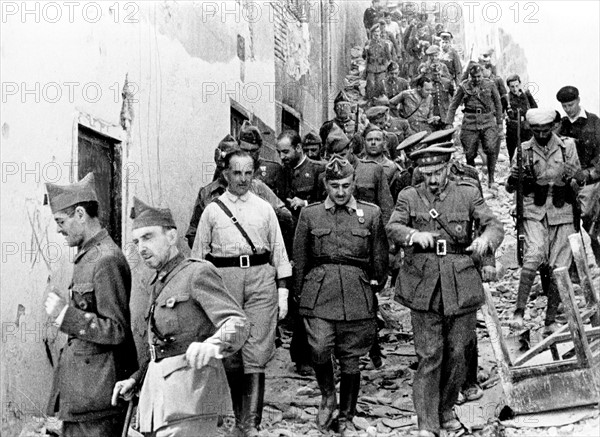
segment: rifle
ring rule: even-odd
[[[358,103],[358,101],[356,105],[355,122],[355,127],[354,134],[355,136],[358,132],[359,126],[359,113],[360,109]]]
[[[524,188],[523,184],[524,180],[523,155],[521,144],[521,137],[520,133],[521,125],[521,112],[519,108],[517,110],[517,136],[516,159],[516,163],[518,170],[518,181],[516,193],[516,207],[517,253],[517,258],[519,266],[523,266],[524,244],[525,239],[524,224],[524,204],[523,206],[524,198]]]

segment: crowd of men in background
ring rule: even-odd
[[[228,435],[257,437],[262,419],[266,367],[274,352],[280,321],[291,334],[290,357],[300,375],[315,375],[322,395],[316,422],[321,431],[335,430],[343,436],[357,435],[353,423],[361,382],[361,358],[369,355],[371,368],[386,366],[378,341],[378,296],[390,279],[398,301],[410,309],[418,363],[412,391],[421,437],[462,430],[453,406],[483,396],[477,380],[476,310],[484,303],[483,282],[495,280],[495,251],[504,238],[504,226],[486,204],[475,160],[480,144],[486,157],[488,187],[497,189],[494,176],[502,123],[506,119],[506,144],[512,164],[506,191],[524,190],[525,249],[513,325],[522,325],[529,293],[538,271],[548,296],[545,331],[548,336],[557,330],[559,294],[551,270],[572,263],[567,236],[582,227],[591,237],[595,259],[600,258],[600,118],[581,107],[578,89],[568,85],[556,95],[567,115],[561,119],[556,109],[539,108],[516,74],[501,81],[486,55],[463,70],[451,43],[452,33],[428,25],[426,15],[407,19],[379,9],[378,0],[364,13],[369,39],[364,51],[367,79],[365,118],[343,90],[334,100],[335,117],[322,125],[318,133],[286,130],[277,136],[275,145],[282,164],[262,158],[263,132],[246,121],[235,138],[228,133],[215,149],[215,179],[199,190],[186,236],[193,258],[185,258],[176,247],[179,233],[169,209],[153,208],[136,198],[132,216],[133,238],[143,261],[157,273],[149,283],[148,338],[150,357],[139,365],[133,360],[129,305],[131,275],[123,256],[98,221],[98,202],[92,176],[69,186],[48,185],[49,202],[59,229],[71,246],[78,247],[70,301],[51,291],[45,309],[70,339],[60,359],[48,412],[64,419],[64,435],[118,435],[125,419],[124,403],[139,389],[139,426],[144,435],[215,435],[218,421],[231,410],[235,420]],[[464,113],[459,137],[466,163],[454,156],[454,117],[460,105]],[[86,261],[93,247],[102,249],[102,260]],[[521,175],[514,155],[521,152],[526,173]],[[335,366],[339,366],[340,396],[336,394]]]

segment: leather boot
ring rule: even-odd
[[[243,370],[237,371],[227,371],[226,373],[231,395],[233,409],[235,420],[235,425],[227,435],[227,437],[242,437],[243,435],[242,424],[243,426],[242,415],[243,382],[244,377]]]
[[[329,428],[332,422],[334,413],[337,407],[334,372],[332,362],[330,359],[327,363],[314,365],[315,374],[322,395],[321,402],[317,416],[317,421],[318,429],[322,432],[326,432]]]
[[[341,373],[340,394],[339,428],[339,430],[341,437],[357,436],[356,430],[353,424],[352,420],[355,415],[361,377],[360,373],[354,374],[347,374]]]
[[[258,429],[262,419],[265,385],[265,373],[252,373],[244,375],[243,394],[243,423],[244,437],[257,437],[259,433]]]

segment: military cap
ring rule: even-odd
[[[233,136],[229,134],[228,134],[219,142],[218,147],[218,149],[222,152],[227,152],[231,150],[231,149],[235,149],[239,148],[239,146],[237,142]]]
[[[426,131],[421,131],[410,136],[405,139],[397,146],[396,150],[400,151],[401,150],[410,148],[420,143],[423,138],[427,137],[429,133]]]
[[[536,125],[543,125],[555,122],[556,116],[556,111],[551,108],[530,108],[526,113],[526,120],[531,126]]]
[[[377,131],[382,133],[383,136],[383,132],[381,128],[376,125],[372,123],[370,123],[365,129],[363,132],[363,137],[366,138],[367,134],[373,131]]]
[[[242,125],[240,131],[238,140],[240,144],[245,143],[261,146],[262,144],[262,137],[258,128],[258,127],[252,125],[246,120]]]
[[[425,53],[428,55],[438,54],[440,53],[440,49],[438,45],[437,45],[434,44],[427,48],[427,49]]]
[[[577,88],[573,86],[565,86],[560,89],[556,95],[557,100],[562,103],[567,103],[576,100],[579,96],[579,92]]]
[[[372,32],[378,28],[380,28],[381,24],[379,22],[375,24],[370,28],[370,31]]]
[[[452,147],[441,147],[437,144],[414,152],[410,154],[410,159],[416,162],[416,164],[423,174],[434,172],[444,167],[450,159],[452,154],[456,149]]]
[[[375,120],[385,115],[389,110],[390,109],[386,106],[375,106],[368,109],[367,110],[365,114],[366,116],[370,121]]]
[[[482,65],[475,63],[474,63],[468,67],[468,71],[471,76],[477,73],[482,72],[483,74],[483,69]]]
[[[319,135],[311,131],[304,136],[303,141],[302,140],[303,145],[321,145],[322,143],[321,139]]]
[[[431,133],[421,140],[420,143],[425,145],[428,147],[434,145],[440,147],[445,147],[453,145],[452,138],[453,135],[456,130],[455,128],[448,129],[437,131]]]
[[[98,198],[95,189],[95,179],[93,173],[89,173],[82,179],[75,183],[67,185],[58,185],[50,183],[45,183],[48,195],[48,201],[53,214],[80,203],[93,201],[98,202]]]
[[[326,165],[325,170],[325,180],[334,180],[343,179],[354,175],[354,167],[350,163],[350,162],[340,155],[334,154]]]
[[[336,96],[334,100],[334,105],[338,104],[339,103],[351,103],[351,102],[347,94],[344,90],[340,90],[338,94]]]
[[[443,39],[453,39],[453,35],[450,31],[444,30],[443,30],[439,32],[437,36]]]
[[[346,135],[338,125],[334,123],[326,140],[326,149],[328,153],[336,153],[340,152],[345,149],[349,145],[350,141]]]
[[[130,218],[133,219],[133,224],[132,229],[134,230],[140,228],[154,226],[176,227],[175,223],[170,210],[168,209],[155,208],[146,204],[136,197],[134,197],[134,205],[131,211]]]

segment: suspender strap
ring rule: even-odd
[[[423,202],[428,210],[429,214],[443,229],[450,237],[455,244],[458,244],[453,234],[448,227],[448,225],[440,218],[441,214],[434,208],[431,205],[428,199],[421,193],[419,189],[416,189],[417,193],[422,202]]]
[[[251,240],[249,236],[233,214],[229,209],[219,198],[215,198],[213,201],[218,205],[231,220],[237,228],[248,243],[252,251],[256,256],[257,250],[255,246]]]

